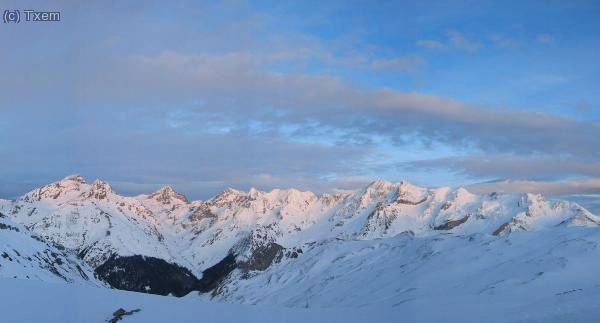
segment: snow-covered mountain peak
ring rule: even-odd
[[[477,196],[463,187],[458,187],[454,192],[454,196],[455,200],[462,201],[469,201],[475,198]]]
[[[397,185],[403,188],[408,189],[415,188],[419,188],[419,189],[421,188],[416,186],[410,182],[406,180],[402,180],[395,185]]]
[[[423,202],[426,200],[430,190],[416,186],[407,181],[403,181],[397,184],[396,183],[398,194],[396,201],[400,203],[407,204],[418,204]]]
[[[158,190],[147,197],[149,199],[153,199],[163,204],[170,204],[181,203],[188,204],[189,202],[187,198],[184,195],[177,192],[170,186],[164,186]]]
[[[81,184],[86,184],[86,182],[84,178],[79,174],[75,174],[67,176],[61,180],[61,182],[72,181]]]
[[[383,180],[379,179],[372,182],[368,185],[366,189],[369,190],[388,190],[391,186],[392,188],[393,183]]]
[[[546,198],[542,194],[536,193],[523,193],[522,196],[522,200],[524,204],[528,205],[532,205],[546,202]]]
[[[65,248],[68,253],[75,254],[93,268],[113,268],[113,261],[147,261],[136,256],[151,257],[188,268],[194,275],[203,275],[223,267],[239,268],[229,276],[219,277],[213,295],[228,295],[225,286],[234,294],[240,280],[235,280],[238,274],[247,279],[260,276],[259,271],[266,271],[308,260],[331,246],[369,246],[380,248],[395,240],[400,246],[389,250],[419,250],[418,260],[436,256],[436,252],[418,247],[421,241],[436,241],[450,237],[458,242],[471,237],[493,242],[522,236],[519,232],[571,230],[571,227],[600,227],[600,218],[573,202],[548,200],[539,194],[473,194],[463,188],[422,188],[405,181],[395,183],[378,180],[361,189],[317,196],[313,192],[294,189],[274,189],[267,192],[252,188],[247,192],[229,188],[208,201],[189,201],[168,185],[151,194],[132,197],[120,196],[105,182],[97,180],[88,185],[82,177],[74,175],[45,186],[16,201],[0,201],[0,212],[15,225],[5,222],[4,226],[15,237],[13,228],[18,224],[21,231],[27,230],[48,242]],[[352,258],[335,256],[324,263],[337,262],[336,266],[346,263]],[[5,248],[8,257],[15,259],[21,251],[14,252]],[[371,254],[371,247],[355,254]],[[391,238],[385,242],[367,241]],[[379,258],[375,254],[364,257]],[[507,236],[496,240],[496,236]]]
[[[404,182],[394,183],[382,180],[377,180],[370,183],[362,192],[358,194],[359,200],[359,208],[365,208],[374,203],[379,203],[390,202],[397,199],[403,200],[405,196],[413,196],[420,195],[420,192],[408,182]]]
[[[78,175],[72,175],[66,177],[63,179],[33,190],[21,197],[22,200],[27,201],[54,200],[70,199],[79,195],[88,189],[88,185],[82,177]]]
[[[255,188],[256,187],[251,187],[248,193],[248,194],[251,198],[256,199],[262,192]]]
[[[242,191],[234,189],[234,188],[229,187],[224,190],[218,195],[216,196],[241,196],[246,195],[246,193]]]
[[[98,199],[105,199],[108,195],[113,193],[112,187],[107,183],[101,180],[97,179],[91,184],[91,185],[90,189],[87,195],[87,197]]]
[[[264,198],[273,202],[277,202],[287,204],[306,203],[307,201],[311,201],[316,200],[316,196],[313,192],[307,191],[302,191],[292,188],[288,189],[275,189],[269,192],[264,193],[263,196]]]
[[[247,197],[247,194],[241,191],[236,190],[232,188],[228,188],[213,198],[209,200],[210,203],[215,205],[218,206],[223,206],[223,205],[232,203],[241,199]]]

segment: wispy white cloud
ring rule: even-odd
[[[455,30],[451,30],[447,32],[448,36],[448,40],[452,47],[470,52],[473,52],[478,50],[482,47],[481,43],[468,39],[464,34]]]
[[[563,85],[569,83],[570,79],[566,76],[557,74],[545,73],[527,73],[529,74],[523,75],[515,80],[514,84],[520,88],[527,89],[533,91],[540,91],[545,90]]]
[[[555,154],[547,154],[530,156],[526,154],[519,155],[503,154],[473,155],[461,157],[450,157],[437,159],[413,161],[400,166],[413,170],[434,169],[442,168],[472,178],[515,178],[519,179],[544,178],[558,178],[570,176],[600,177],[600,160],[592,154],[581,153],[578,157]]]
[[[417,40],[416,44],[420,47],[430,50],[435,50],[442,51],[450,49],[455,50],[460,50],[470,52],[476,52],[484,46],[481,43],[468,38],[467,36],[460,32],[455,30],[450,30],[446,32],[447,38],[444,40],[431,39],[427,39]]]
[[[417,46],[427,49],[432,50],[439,50],[443,51],[448,49],[448,46],[440,41],[438,40],[427,39],[423,40],[418,40],[417,42]]]
[[[130,176],[141,183],[148,176],[160,177],[162,183],[185,177],[188,181],[217,180],[210,174],[219,174],[233,186],[245,183],[251,174],[269,174],[290,180],[303,178],[318,186],[329,173],[338,177],[363,176],[370,171],[364,159],[378,150],[372,139],[376,136],[391,142],[395,149],[401,149],[415,139],[427,145],[435,143],[460,149],[466,146],[484,154],[515,154],[525,156],[535,153],[549,157],[519,171],[518,163],[501,165],[508,160],[501,158],[479,167],[471,160],[437,162],[425,166],[441,169],[450,164],[454,170],[466,169],[464,173],[482,177],[500,174],[501,170],[512,177],[529,172],[542,175],[556,172],[560,177],[576,172],[592,176],[600,158],[599,124],[545,113],[495,109],[471,105],[446,97],[382,88],[371,88],[350,83],[334,76],[272,70],[272,60],[248,51],[192,54],[166,50],[161,53],[107,58],[98,63],[78,66],[77,82],[72,83],[71,93],[76,93],[77,111],[70,107],[58,107],[50,112],[31,106],[20,109],[18,114],[23,120],[11,119],[21,127],[10,126],[0,129],[3,138],[28,138],[41,126],[53,125],[61,131],[36,140],[5,142],[1,150],[7,155],[22,155],[13,164],[3,165],[8,170],[19,168],[39,168],[41,162],[46,169],[70,168],[69,173],[76,171],[107,174],[107,179]],[[379,68],[394,66],[405,69],[409,60],[379,61]],[[24,155],[24,143],[29,151],[44,155]],[[289,126],[302,131],[285,132],[283,128]],[[570,158],[582,162],[578,164],[563,162]],[[66,119],[74,129],[62,127]],[[293,137],[312,138],[304,142]],[[392,159],[386,162],[391,166],[398,161]]]
[[[555,41],[555,37],[549,34],[538,34],[536,37],[536,41],[537,43],[546,45],[553,44]]]
[[[549,195],[591,194],[596,194],[600,193],[600,179],[596,178],[594,179],[558,181],[536,181],[514,180],[509,180],[494,182],[469,185],[467,188],[474,193],[489,193],[493,192],[512,193],[522,192],[539,193]]]
[[[576,120],[558,115],[472,105],[446,96],[417,92],[421,87],[404,87],[403,81],[385,83],[396,72],[412,74],[429,65],[424,58],[367,40],[373,30],[343,33],[320,38],[314,27],[304,28],[305,15],[280,18],[254,12],[250,5],[237,1],[199,4],[185,8],[122,3],[96,3],[59,7],[72,23],[39,28],[0,29],[0,34],[21,42],[10,51],[0,51],[3,74],[12,76],[0,79],[3,94],[0,98],[0,152],[4,157],[0,171],[0,196],[59,177],[55,174],[76,172],[132,183],[176,183],[201,196],[225,185],[243,188],[248,185],[310,187],[314,188],[358,186],[375,173],[383,176],[399,162],[407,160],[400,152],[427,157],[437,147],[448,149],[434,154],[438,156],[461,152],[474,158],[500,156],[499,163],[476,164],[473,160],[445,160],[420,166],[455,171],[466,176],[486,178],[493,176],[525,178],[528,173],[535,177],[595,176],[600,157],[599,124],[592,121]],[[416,45],[423,49],[474,52],[492,44],[477,30],[469,29],[442,34],[439,39],[417,40]],[[564,80],[551,73],[538,78],[525,77],[514,82],[518,87],[536,86],[559,91]],[[321,15],[318,28],[329,24],[327,15]],[[518,155],[524,160],[512,161],[501,156]],[[157,26],[155,12],[166,12]],[[452,70],[471,62],[464,58]],[[541,156],[537,162],[527,162],[532,155]],[[39,58],[41,48],[52,48]],[[420,151],[409,151],[417,141]],[[433,32],[440,29],[433,25],[427,28]]]
[[[371,62],[371,66],[375,69],[392,70],[396,70],[409,73],[414,72],[420,68],[425,62],[424,59],[417,55],[412,54],[393,58],[389,59],[382,58],[380,59],[376,59]]]
[[[518,46],[518,42],[514,39],[508,36],[501,34],[493,34],[489,36],[489,38],[494,45],[498,47],[505,48],[514,48]]]

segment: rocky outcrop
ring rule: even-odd
[[[199,290],[202,292],[208,292],[216,290],[227,278],[234,270],[238,269],[242,272],[242,277],[248,277],[249,272],[258,271],[263,271],[270,267],[275,262],[280,261],[284,254],[285,248],[278,244],[270,242],[252,249],[251,253],[249,257],[242,257],[231,252],[224,258],[216,264],[203,271],[203,276],[199,283]],[[293,250],[293,255],[289,252],[290,258],[298,258],[298,250]],[[301,248],[299,252],[302,253]]]
[[[178,202],[188,204],[189,202],[187,198],[184,195],[177,192],[170,186],[165,186],[160,189],[156,192],[148,196],[148,199],[153,199],[163,204],[170,204]]]
[[[424,197],[420,199],[415,201],[413,201],[408,199],[398,198],[396,202],[400,204],[411,205],[418,205],[426,201],[428,197]]]
[[[466,215],[466,216],[460,219],[456,220],[449,220],[442,224],[438,226],[434,227],[434,230],[450,230],[464,223],[469,219],[469,215]]]
[[[285,248],[278,244],[273,242],[260,246],[254,249],[251,256],[248,260],[240,262],[239,267],[241,269],[245,272],[256,271],[261,271],[265,270],[275,262],[277,262],[282,258]]]
[[[111,187],[108,183],[98,180],[97,180],[92,183],[91,188],[91,189],[88,193],[88,197],[98,199],[104,199],[108,196],[107,195],[113,192]]]
[[[230,253],[224,258],[216,264],[207,269],[203,271],[203,275],[198,285],[199,290],[202,292],[209,292],[217,288],[221,282],[225,280],[231,272],[237,268],[236,257]]]
[[[510,222],[506,222],[496,229],[493,233],[494,236],[498,236],[502,234],[506,231],[510,224]]]
[[[123,308],[119,308],[113,313],[113,317],[106,322],[111,323],[115,323],[119,321],[125,316],[129,316],[141,311],[140,309],[136,309],[128,311],[124,310]]]

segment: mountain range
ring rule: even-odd
[[[574,202],[550,200],[539,194],[473,194],[463,188],[422,188],[407,182],[392,183],[378,180],[361,189],[333,194],[319,194],[291,189],[277,189],[267,192],[251,189],[247,192],[229,189],[208,200],[191,201],[168,185],[148,195],[121,196],[106,182],[98,180],[89,183],[78,174],[30,191],[15,200],[0,200],[0,276],[112,288],[155,294],[194,297],[231,303],[281,305],[293,307],[378,306],[416,308],[464,302],[514,302],[514,307],[542,301],[548,308],[582,292],[600,296],[600,279],[593,268],[599,268],[600,218]]]

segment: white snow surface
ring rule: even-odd
[[[0,214],[0,277],[6,277],[38,280],[52,282],[62,282],[77,283],[89,285],[105,286],[105,284],[96,280],[93,275],[93,271],[87,264],[83,263],[73,254],[49,243],[32,234],[23,226],[13,222],[4,215]]]
[[[278,304],[296,307],[332,307],[341,306],[358,307],[378,305],[388,307],[411,307],[415,304],[438,304],[463,302],[475,306],[498,303],[517,308],[518,303],[540,306],[558,306],[565,298],[563,293],[575,298],[591,293],[600,294],[600,276],[598,272],[600,233],[596,228],[570,228],[551,233],[545,232],[519,232],[500,238],[481,234],[416,237],[404,234],[388,239],[364,241],[348,241],[332,240],[305,247],[302,257],[273,265],[268,269],[249,278],[231,277],[219,299],[233,303],[258,304]]]
[[[168,317],[184,322],[213,314],[208,321],[304,321],[434,321],[467,322],[592,321],[599,316],[600,269],[600,218],[573,202],[548,200],[538,194],[499,194],[475,195],[463,188],[421,188],[407,182],[393,183],[378,180],[361,190],[331,195],[318,195],[293,189],[264,192],[255,189],[245,192],[229,189],[207,201],[190,201],[167,186],[152,194],[130,197],[120,196],[104,181],[88,183],[80,176],[74,175],[30,192],[16,200],[0,202],[1,219],[33,234],[82,255],[88,272],[112,255],[143,255],[157,257],[187,267],[199,277],[205,269],[220,261],[244,239],[274,242],[285,248],[285,256],[265,270],[246,273],[237,270],[212,294],[191,293],[184,300],[73,285],[73,294],[62,299],[56,295],[68,294],[66,286],[18,280],[1,280],[2,286],[36,293],[35,302],[48,302],[56,307],[76,296],[80,299],[72,309],[47,308],[57,318],[74,315],[84,322],[90,317],[107,319],[117,307],[143,309],[123,321],[159,322]],[[22,241],[13,242],[15,230],[0,230],[0,241],[8,252],[15,245],[28,246],[32,241],[52,247],[23,234]],[[26,278],[19,268],[6,269],[0,257],[0,277]],[[50,273],[45,277],[36,270],[39,281],[65,281]],[[94,285],[101,284],[91,279],[80,283]],[[10,302],[0,302],[3,313]],[[6,309],[8,315],[17,315],[14,309]],[[106,304],[96,300],[111,298]],[[80,282],[74,276],[68,281]]]
[[[11,295],[0,299],[0,311],[4,322],[55,322],[68,323],[107,322],[120,307],[128,311],[140,309],[140,311],[124,317],[122,322],[142,322],[146,323],[173,322],[290,322],[341,322],[463,322],[596,322],[600,311],[600,288],[593,286],[576,291],[563,291],[559,294],[547,294],[545,289],[532,299],[528,298],[534,291],[523,295],[516,293],[494,297],[467,294],[457,291],[451,294],[432,294],[427,298],[404,302],[392,307],[381,304],[359,307],[295,308],[270,305],[246,305],[204,301],[192,295],[182,298],[167,297],[70,284],[54,284],[36,281],[15,279],[0,279],[3,295]]]

